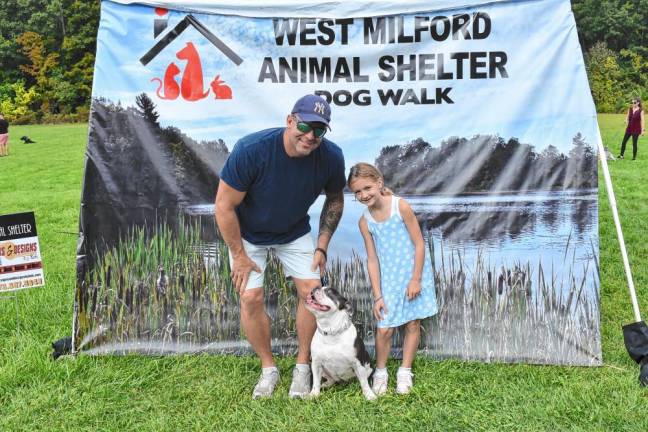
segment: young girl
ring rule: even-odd
[[[386,365],[390,350],[394,328],[404,325],[404,335],[402,364],[397,373],[396,391],[400,394],[408,394],[412,387],[412,377],[411,366],[417,351],[420,340],[420,320],[436,314],[437,308],[430,261],[426,258],[424,241],[415,214],[408,203],[385,188],[383,176],[378,169],[368,163],[358,163],[351,168],[347,183],[358,201],[367,206],[358,224],[364,240],[368,259],[368,270],[374,298],[373,314],[378,323],[375,342],[377,362],[373,378],[373,391],[379,396],[387,391],[388,376]]]

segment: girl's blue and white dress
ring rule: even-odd
[[[380,266],[380,275],[381,291],[388,313],[384,315],[383,320],[377,322],[377,327],[382,328],[396,327],[416,319],[421,319],[437,314],[437,307],[433,274],[428,252],[426,247],[421,283],[421,293],[414,300],[408,300],[406,295],[407,287],[413,273],[415,258],[415,248],[399,210],[400,198],[392,194],[390,216],[384,222],[376,222],[367,208],[362,214],[367,222],[368,229],[372,236]]]

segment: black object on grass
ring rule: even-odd
[[[54,351],[52,353],[53,361],[64,355],[71,354],[72,348],[72,337],[66,337],[58,340],[52,343],[52,347]]]

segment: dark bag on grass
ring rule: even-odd
[[[641,366],[640,371],[639,381],[642,386],[648,386],[648,325],[643,321],[640,321],[623,326],[623,331],[625,346],[631,358]]]

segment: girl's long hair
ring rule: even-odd
[[[358,178],[368,178],[373,180],[377,182],[382,181],[383,185],[381,192],[382,195],[394,194],[392,190],[384,186],[384,177],[380,170],[374,166],[368,163],[360,162],[351,167],[349,173],[347,180],[347,185],[350,189],[352,181]]]

